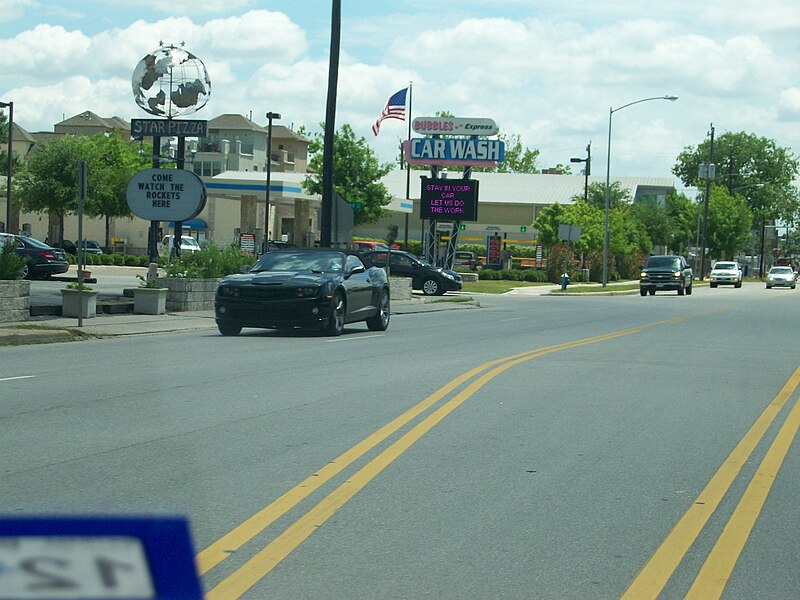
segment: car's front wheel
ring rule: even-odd
[[[716,288],[718,284],[714,282],[710,282],[710,288]]]
[[[387,289],[382,290],[378,307],[378,313],[374,316],[367,319],[366,322],[369,330],[374,331],[383,331],[387,329],[390,318],[390,295]]]
[[[223,336],[236,336],[242,331],[242,326],[234,323],[221,323],[221,322],[217,324],[220,332]]]
[[[434,278],[428,278],[423,281],[422,286],[422,290],[425,295],[438,295],[443,293],[441,287],[440,283]]]
[[[690,283],[688,287],[686,289],[686,295],[691,295],[692,293],[693,285]]]
[[[682,286],[678,288],[677,292],[678,296],[683,296],[685,292],[685,288]]]
[[[325,326],[324,331],[327,335],[338,336],[343,332],[345,316],[345,300],[343,294],[340,292],[335,292],[332,301],[330,313],[328,321]]]
[[[647,295],[647,289],[645,288],[640,288],[640,294],[643,298],[644,297]]]

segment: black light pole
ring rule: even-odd
[[[332,0],[331,36],[327,101],[323,151],[322,194],[321,218],[320,222],[321,235],[319,247],[330,247],[332,238],[332,217],[334,205],[334,190],[333,185],[334,165],[335,121],[338,78],[338,69],[340,48],[341,12],[341,0]]]
[[[267,111],[266,116],[268,121],[267,136],[266,188],[265,195],[265,216],[264,239],[264,253],[269,252],[269,227],[270,221],[269,217],[270,209],[270,196],[271,174],[271,161],[272,124],[274,119],[281,119],[281,114]]]
[[[0,108],[9,108],[8,130],[7,151],[7,167],[6,182],[7,186],[6,193],[6,217],[5,230],[10,233],[11,209],[11,198],[12,194],[11,189],[12,167],[13,163],[12,158],[13,117],[13,101],[8,103],[0,102]]]
[[[591,141],[586,148],[587,154],[586,158],[570,158],[570,162],[575,163],[585,163],[584,176],[585,174],[584,197],[584,201],[588,203],[588,178],[590,174],[591,168]]]

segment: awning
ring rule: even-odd
[[[191,219],[193,220],[183,221],[182,224],[182,228],[191,229],[207,229],[208,226],[205,220],[201,219]],[[171,228],[175,228],[175,222],[173,221],[167,225]]]

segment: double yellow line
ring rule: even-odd
[[[232,600],[240,597],[264,577],[326,521],[396,459],[434,427],[494,378],[514,366],[549,354],[631,335],[659,325],[679,323],[689,317],[679,317],[533,350],[487,362],[457,377],[402,414],[361,441],[220,538],[198,554],[197,561],[200,574],[205,575],[316,491],[352,464],[455,392],[451,398],[442,404],[378,454],[251,558],[207,593],[206,600]]]
[[[644,600],[657,598],[685,555],[701,532],[734,481],[783,408],[792,397],[800,382],[800,366],[743,437],[694,502],[622,595],[622,600]],[[800,398],[793,407],[701,569],[685,598],[695,600],[710,600],[721,596],[764,503],[791,444],[800,426]]]

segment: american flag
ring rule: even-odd
[[[372,128],[374,135],[377,136],[379,132],[381,122],[386,119],[395,119],[405,121],[406,99],[408,88],[404,88],[391,96],[384,107],[380,117],[376,121]]]

